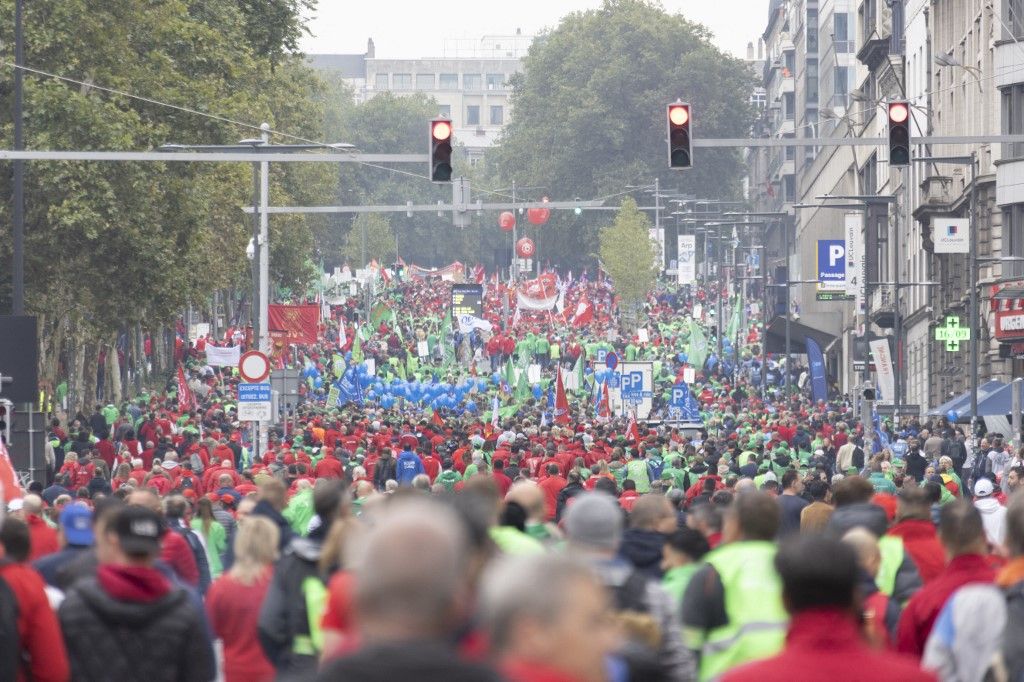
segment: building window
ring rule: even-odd
[[[470,91],[482,89],[482,78],[480,74],[463,74],[463,89]]]
[[[750,103],[752,107],[759,110],[765,108],[766,104],[766,91],[762,88],[756,88],[752,93],[750,97]]]
[[[467,105],[467,125],[480,125],[480,109],[479,105]]]
[[[783,77],[790,77],[794,75],[795,71],[795,54],[792,50],[785,53],[784,62],[784,68]]]
[[[408,89],[412,89],[413,80],[411,74],[404,73],[397,73],[392,76],[393,89],[397,90]]]
[[[805,85],[806,101],[809,103],[817,103],[819,95],[819,82],[818,63],[817,59],[812,59],[808,58],[806,63],[805,78]]]
[[[1002,207],[1005,227],[1004,231],[1008,234],[1007,245],[1003,255],[1020,257],[1024,256],[1024,204],[1014,204]],[[1019,277],[1024,273],[1024,263],[1011,261],[1003,264],[1004,276]]]
[[[795,176],[791,175],[785,175],[783,178],[783,202],[790,203],[795,201]]]
[[[850,38],[849,31],[849,14],[838,12],[833,15],[833,33],[836,53],[848,53],[853,51],[853,42]]]
[[[380,90],[387,90],[389,87],[389,73],[378,73],[375,77],[375,89]]]
[[[806,15],[806,46],[808,54],[816,54],[818,50],[818,9],[808,9]]]
[[[783,103],[784,115],[786,120],[794,120],[795,116],[795,97],[794,93],[783,93]]]
[[[486,86],[487,90],[498,90],[503,89],[505,78],[503,74],[486,74]]]
[[[440,84],[439,86],[441,90],[458,90],[458,74],[450,73],[442,73],[440,76]]]
[[[1005,26],[1004,31],[1009,30],[1010,34],[1003,37],[1009,39],[1015,39],[1024,38],[1024,0],[1005,0],[1004,4],[1006,13],[1004,19]]]
[[[841,95],[845,96],[849,93],[848,74],[848,67],[844,66],[835,66],[834,87],[834,93],[837,95]]]
[[[440,115],[446,118],[451,118],[451,105],[447,104],[442,104],[438,106]]]
[[[1024,130],[1024,85],[1018,84],[1006,88],[1002,92],[1003,123],[1002,125],[1004,134],[1021,134]],[[1004,158],[1019,158],[1024,157],[1024,143],[1004,143],[1002,154]]]
[[[490,125],[503,125],[503,106],[496,105],[490,107]]]
[[[431,73],[432,74],[416,74],[415,81],[417,90],[435,90],[435,75]]]

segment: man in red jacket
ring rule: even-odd
[[[986,558],[987,542],[983,523],[979,512],[970,501],[960,499],[945,505],[940,513],[940,540],[950,560],[944,571],[910,599],[900,619],[897,634],[897,650],[920,658],[936,618],[947,600],[958,588],[971,583],[992,583],[995,575]]]
[[[924,682],[937,679],[931,674],[920,670],[912,659],[872,649],[865,643],[858,618],[858,566],[853,549],[836,540],[817,535],[795,537],[781,545],[775,560],[775,566],[783,585],[782,601],[791,618],[784,651],[776,656],[735,668],[724,675],[723,682],[790,682],[794,680],[828,680],[832,682],[852,682],[862,680],[877,682]]]
[[[56,552],[60,549],[56,530],[47,525],[42,517],[43,507],[43,499],[36,495],[32,494],[25,496],[22,501],[22,512],[30,534],[30,547],[29,562],[33,562],[42,557]]]
[[[546,476],[540,480],[538,484],[544,494],[547,520],[552,521],[555,517],[557,506],[557,500],[559,492],[567,485],[566,479],[560,475],[559,467],[556,463],[552,462],[547,464],[546,471]]]
[[[31,566],[25,563],[3,560],[3,547],[0,547],[0,579],[11,591],[17,604],[17,616],[18,646],[23,656],[27,660],[17,680],[32,680],[36,682],[64,682],[69,679],[70,670],[64,643],[56,615],[49,603],[42,578]],[[3,646],[11,646],[12,642],[5,642]]]
[[[924,583],[928,583],[941,574],[945,566],[945,551],[940,542],[930,514],[930,503],[924,488],[915,487],[901,490],[897,507],[896,522],[888,531],[888,535],[900,537],[905,548],[913,560]]]
[[[167,529],[162,535],[159,559],[170,567],[182,582],[194,587],[198,587],[200,578],[199,571],[194,555],[186,540],[179,534]],[[159,498],[149,490],[140,490],[131,493],[126,500],[127,504],[136,504],[149,508],[162,517],[163,509]]]

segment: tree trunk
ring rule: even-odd
[[[115,336],[115,341],[108,350],[106,366],[107,376],[106,380],[108,401],[117,406],[121,404],[123,398],[122,391],[122,379],[120,359],[118,353],[117,336]]]
[[[90,340],[85,344],[83,365],[82,384],[82,404],[84,408],[83,413],[90,415],[92,406],[97,404],[98,372],[98,365],[100,348],[97,342]]]
[[[160,377],[164,372],[168,364],[166,348],[166,337],[163,326],[159,326],[151,331],[151,344],[153,351],[153,374]]]
[[[71,348],[69,355],[71,362],[68,373],[68,391],[67,404],[68,422],[72,421],[76,413],[82,410],[84,402],[84,385],[83,378],[85,358],[85,345],[81,338],[80,325],[76,322],[71,325],[69,337]]]

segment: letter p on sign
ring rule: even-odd
[[[845,247],[841,244],[831,244],[828,249],[828,258],[830,267],[834,267],[839,263],[843,261],[845,256]]]

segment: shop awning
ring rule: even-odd
[[[1006,416],[1011,414],[1012,408],[1012,393],[1014,384],[1012,383],[1005,384],[998,390],[983,399],[979,398],[978,409],[978,416],[983,417]],[[1024,386],[1018,383],[1018,390],[1023,400],[1024,398]]]
[[[836,337],[827,333],[791,319],[789,324],[790,328],[790,352],[794,354],[806,354],[806,339],[811,338],[818,342],[819,346],[824,350]],[[768,325],[766,337],[766,350],[770,353],[781,354],[785,353],[785,331],[786,323],[784,317],[775,317]]]
[[[951,410],[962,416],[970,416],[970,391],[966,391],[947,402],[926,412],[927,416],[944,416]],[[1010,394],[1007,390],[1005,398],[1008,411],[999,413],[983,411],[982,407],[984,402],[1001,390],[1008,389],[1007,384],[999,381],[990,381],[978,386],[978,416],[992,416],[996,414],[1009,414]],[[1001,402],[992,404],[992,409],[1001,406]]]

